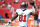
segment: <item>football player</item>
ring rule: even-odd
[[[40,27],[40,6],[39,4],[38,15],[38,23],[39,27]]]
[[[18,17],[19,21],[19,27],[27,27],[28,19],[29,15],[30,17],[30,12],[33,16],[35,13],[35,9],[27,9],[28,5],[29,4],[24,2],[26,1],[23,1],[20,6],[21,8],[22,9],[17,9],[16,12],[15,16],[9,21],[10,22],[6,24],[8,25],[11,21],[12,21]]]
[[[37,27],[37,25],[38,13],[37,6],[36,6],[34,1],[32,0],[29,2],[32,7],[32,9],[35,8],[35,13],[36,13],[34,17],[34,26]]]

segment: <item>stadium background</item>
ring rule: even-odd
[[[7,18],[5,17],[5,13],[8,13],[9,19],[12,17],[12,12],[10,11],[11,9],[7,9],[6,6],[3,7],[1,7],[2,4],[3,4],[3,1],[0,1],[0,14],[5,18]],[[11,2],[11,4],[14,7],[14,12],[16,12],[16,9],[19,9],[20,8],[20,5],[22,1],[26,1],[26,0],[19,0],[19,3],[14,3],[15,2],[15,0],[5,0],[5,4],[7,4],[8,5],[8,3],[10,3]],[[12,26],[18,26],[19,25],[18,23],[20,22],[18,20],[17,18],[16,21],[11,23],[12,24]],[[40,5],[40,0],[35,0],[35,3],[36,5]],[[29,2],[28,2],[28,9],[32,8],[32,6],[29,4]],[[0,23],[0,25],[4,25],[5,23],[2,24]],[[8,22],[8,20],[5,20],[5,22]],[[32,18],[33,16],[31,16]],[[28,1],[28,0],[27,0]],[[29,23],[29,22],[28,22]]]

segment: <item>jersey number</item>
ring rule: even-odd
[[[26,15],[22,16],[24,15],[19,15],[19,21],[21,22],[23,22],[21,21],[26,22]],[[24,21],[23,19],[24,16]]]

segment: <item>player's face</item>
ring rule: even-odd
[[[24,5],[22,8],[22,10],[25,10],[26,9]]]
[[[23,7],[22,10],[25,10],[27,8]]]
[[[28,4],[24,3],[25,4],[21,5],[23,11],[24,10],[28,7]]]

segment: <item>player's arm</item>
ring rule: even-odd
[[[31,12],[31,15],[39,14],[38,13],[36,6],[34,10],[36,11],[34,12],[35,11]]]
[[[35,14],[36,13],[32,12],[29,14],[34,16]]]
[[[12,20],[8,22],[10,23],[18,17],[18,13],[16,11],[15,15],[10,19]]]
[[[16,19],[18,17],[18,13],[16,12],[15,16],[12,17],[11,20],[12,21]]]
[[[10,18],[12,19],[8,21],[9,22],[4,25],[9,25],[11,22],[17,18],[18,14],[16,13],[14,17]]]
[[[35,10],[35,12],[33,13],[38,14],[38,11],[36,6],[34,6]]]

